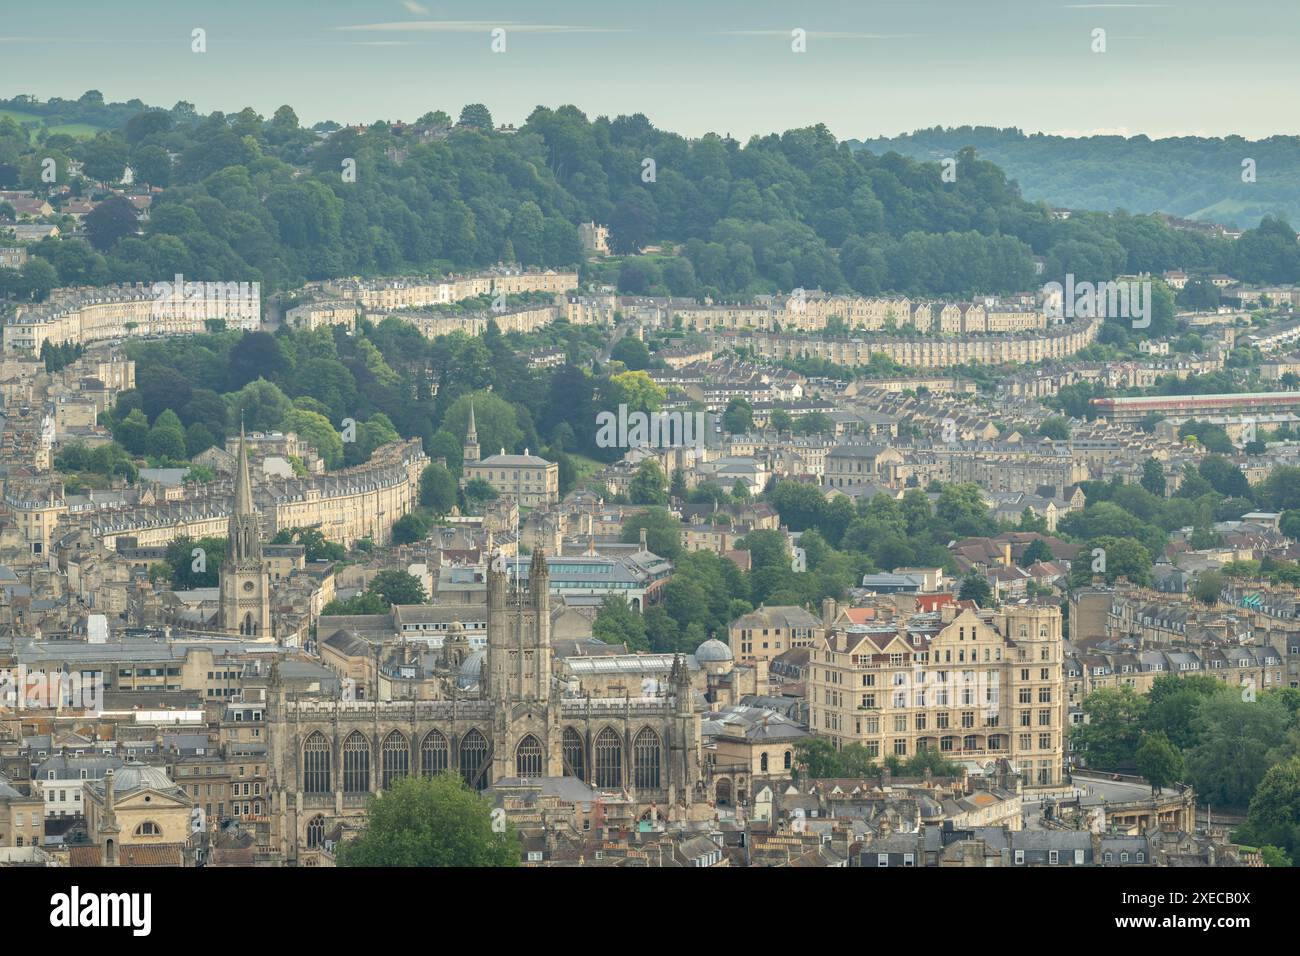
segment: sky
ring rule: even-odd
[[[1300,0],[1183,0],[1101,3],[1054,0],[613,0],[117,0],[63,0],[56,4],[0,0],[0,94],[74,98],[93,87],[111,101],[138,99],[164,108],[186,99],[202,112],[253,109],[267,116],[287,102],[306,125],[326,119],[349,123],[415,118],[433,108],[457,115],[464,103],[485,102],[497,123],[522,124],[534,107],[574,104],[589,116],[643,113],[657,126],[689,136],[725,132],[739,138],[822,122],[839,138],[867,138],[941,125],[989,125],[1073,135],[1096,133],[1262,137],[1297,133],[1300,66],[1294,44],[1300,29]],[[194,29],[206,32],[206,53],[191,51]],[[504,30],[504,52],[492,52],[492,30]],[[805,31],[805,52],[793,52],[793,30]],[[1105,30],[1105,51],[1094,52],[1096,30]]]

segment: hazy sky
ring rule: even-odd
[[[202,112],[253,107],[265,116],[289,102],[304,122],[409,119],[439,107],[455,116],[466,102],[485,102],[498,122],[520,124],[535,105],[575,104],[590,116],[642,112],[661,127],[694,136],[711,130],[740,137],[822,122],[841,138],[887,135],[935,125],[993,125],[1045,131],[1264,136],[1298,131],[1300,0],[1171,0],[1167,2],[1097,3],[1050,0],[680,0],[266,0],[77,0],[23,4],[0,0],[0,94],[75,97],[93,87],[113,102],[136,98],[161,107],[189,99]],[[207,53],[191,53],[191,31],[198,26],[207,32]],[[807,52],[791,52],[791,30],[807,31]],[[506,52],[492,53],[490,31],[505,28]],[[1096,28],[1106,30],[1106,53],[1091,51]]]

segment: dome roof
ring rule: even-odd
[[[460,687],[465,688],[478,683],[481,675],[482,666],[486,658],[486,650],[477,650],[467,655],[459,667],[457,674],[457,682]]]
[[[717,639],[709,639],[704,642],[696,649],[695,656],[698,662],[704,663],[725,662],[733,660],[733,655],[728,645]]]
[[[142,789],[152,789],[160,791],[169,791],[177,786],[162,769],[154,766],[131,763],[117,770],[114,774],[114,793],[119,797],[131,792]],[[102,782],[95,788],[103,793],[104,787]]]

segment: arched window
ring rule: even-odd
[[[792,751],[788,750],[784,752],[783,763],[784,769],[791,769],[792,765]]]
[[[569,727],[564,730],[562,737],[562,758],[564,775],[586,780],[586,773],[583,741],[581,735],[573,728]]]
[[[382,756],[382,785],[385,790],[389,789],[395,780],[405,777],[409,774],[410,752],[408,739],[400,731],[393,731],[384,739],[381,750]]]
[[[607,727],[597,735],[594,747],[594,786],[601,788],[616,788],[622,786],[622,742],[618,734],[611,728]]]
[[[478,790],[486,789],[488,782],[487,766],[489,750],[486,738],[476,729],[471,729],[462,739],[459,751],[459,762],[461,773],[469,786]]]
[[[308,849],[318,849],[324,844],[325,820],[323,816],[317,815],[310,820],[307,827],[307,845]]]
[[[160,826],[153,821],[145,821],[136,828],[134,832],[136,836],[162,836],[162,830]]]
[[[346,738],[343,747],[343,792],[353,794],[370,792],[370,742],[359,732],[355,731]]]
[[[447,739],[442,733],[436,730],[431,730],[424,738],[421,749],[421,773],[427,777],[436,775],[448,769],[449,765],[449,747]]]
[[[324,735],[317,731],[309,736],[303,748],[303,789],[306,794],[326,794],[331,792],[331,748]]]
[[[516,775],[525,778],[539,777],[543,775],[543,752],[541,744],[534,735],[528,734],[520,742],[516,750]]]
[[[760,772],[767,772],[769,765],[768,753],[764,752],[760,756]]]
[[[633,743],[634,775],[635,786],[640,789],[660,789],[661,748],[660,739],[654,731],[647,727],[642,729],[635,737]]]

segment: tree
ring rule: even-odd
[[[1193,593],[1196,598],[1206,604],[1213,605],[1219,601],[1225,582],[1225,578],[1221,573],[1213,571],[1204,571],[1198,575],[1193,588]]]
[[[632,652],[648,651],[650,647],[647,637],[645,623],[641,615],[630,606],[622,595],[607,595],[603,601],[592,628],[593,636],[607,644],[615,645],[624,644]]]
[[[399,604],[421,604],[426,602],[427,597],[422,584],[415,576],[405,571],[392,569],[379,572],[368,586],[367,590],[383,599],[388,605]]]
[[[629,485],[628,498],[634,504],[662,505],[667,503],[667,482],[658,461],[652,458],[647,458],[641,462]]]
[[[115,196],[98,204],[84,219],[87,236],[92,246],[99,251],[107,251],[123,238],[135,234],[139,226],[137,211],[130,201],[121,196]]]
[[[1053,416],[1044,420],[1039,426],[1038,431],[1041,436],[1057,441],[1067,441],[1070,436],[1070,429],[1068,420],[1061,416]]]
[[[625,520],[621,530],[621,540],[626,543],[637,543],[641,529],[646,529],[647,547],[651,552],[674,561],[681,553],[680,535],[682,528],[682,523],[665,508],[653,507],[632,515]]]
[[[1275,693],[1262,693],[1254,700],[1244,700],[1240,688],[1224,687],[1202,703],[1196,722],[1199,740],[1186,757],[1188,780],[1195,788],[1199,797],[1212,804],[1245,808],[1270,766],[1269,753],[1283,742],[1291,717],[1283,699]]]
[[[1287,854],[1282,848],[1270,845],[1264,845],[1260,847],[1261,857],[1266,867],[1279,867],[1288,868],[1293,866],[1292,857]]]
[[[465,105],[459,115],[459,125],[478,129],[487,132],[492,132],[494,128],[493,119],[489,110],[485,105],[478,103]]]
[[[436,462],[427,465],[421,475],[420,484],[420,505],[430,508],[437,515],[446,515],[455,507],[457,500],[457,483],[448,468]]]
[[[1135,760],[1138,771],[1150,784],[1153,794],[1160,794],[1164,788],[1180,780],[1184,772],[1184,762],[1181,754],[1162,732],[1144,734],[1135,755]]]
[[[1038,562],[1052,562],[1054,558],[1050,548],[1044,540],[1035,538],[1025,549],[1019,562],[1021,567],[1028,568]]]
[[[816,779],[840,776],[841,764],[839,753],[830,741],[821,737],[808,737],[796,742],[794,748],[796,765],[805,769],[808,777]]]
[[[423,514],[416,510],[405,515],[393,524],[392,531],[392,540],[394,544],[405,544],[419,541],[426,537],[431,527],[431,521]]]
[[[1290,857],[1300,850],[1300,758],[1292,757],[1269,768],[1251,799],[1245,825],[1235,838],[1239,840],[1248,839],[1252,842],[1272,844]],[[1269,865],[1290,865],[1289,858],[1286,863],[1270,863]]]
[[[458,441],[463,443],[468,427],[469,409],[472,401],[476,428],[482,456],[496,455],[502,448],[508,453],[514,453],[523,441],[524,433],[520,427],[515,407],[509,402],[491,392],[482,391],[462,395],[450,405],[439,428],[449,433]]]
[[[156,458],[178,461],[183,461],[187,458],[185,432],[176,414],[169,409],[160,414],[148,434],[146,445],[148,454]]]
[[[337,851],[337,865],[349,867],[506,867],[518,865],[522,851],[515,829],[508,823],[499,833],[494,826],[492,805],[486,798],[470,789],[459,775],[449,771],[431,777],[407,776],[395,780],[388,791],[372,796],[367,805],[367,829],[357,838],[343,843]]]
[[[629,371],[641,371],[649,367],[651,361],[650,354],[644,343],[632,335],[626,335],[613,348],[610,353],[611,360],[621,361]]]
[[[734,397],[728,402],[723,417],[723,427],[728,433],[735,434],[745,433],[751,430],[753,426],[753,409],[748,401],[740,397]]]
[[[1147,698],[1139,695],[1129,686],[1098,689],[1084,699],[1082,707],[1088,721],[1072,729],[1072,738],[1084,755],[1089,767],[1111,770],[1133,766],[1140,737],[1140,724],[1148,706]]]
[[[1153,458],[1147,458],[1143,465],[1143,473],[1140,482],[1141,486],[1151,494],[1162,497],[1166,494],[1166,480],[1163,467],[1159,461]]]
[[[992,590],[986,578],[981,574],[973,570],[963,579],[959,594],[959,600],[971,600],[981,607],[986,607],[992,604]]]
[[[227,384],[229,389],[237,390],[258,379],[273,381],[287,371],[289,363],[276,337],[266,332],[255,331],[245,333],[230,351],[227,368],[228,372]]]

